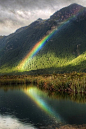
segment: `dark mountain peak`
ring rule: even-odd
[[[86,8],[78,4],[74,3],[70,5],[61,9],[53,14],[50,18],[51,19],[60,20],[58,21],[63,21],[68,19],[72,16],[73,16],[77,15],[80,11],[80,10],[84,9],[83,10]]]
[[[76,3],[74,3],[68,6],[72,7],[83,7],[83,6]]]
[[[40,18],[38,18],[37,21],[42,21],[42,19]]]
[[[31,23],[28,27],[32,27],[37,26],[41,23],[45,21],[40,18],[37,19],[37,20]]]

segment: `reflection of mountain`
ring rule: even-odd
[[[45,127],[49,125],[53,125],[53,124],[57,126],[59,122],[65,123],[64,122],[64,120],[66,124],[75,124],[77,125],[82,124],[86,124],[86,104],[81,104],[73,102],[69,100],[61,100],[49,98],[46,93],[43,92],[38,89],[33,87],[28,87],[30,88],[19,90],[9,90],[6,92],[5,92],[2,90],[0,90],[0,114],[6,116],[11,116],[15,118],[22,123],[27,124],[31,124],[39,128],[39,126],[43,126]]]
[[[24,92],[20,90],[10,90],[6,92],[5,92],[2,90],[0,90],[0,94],[1,98],[0,103],[0,114],[6,116],[14,116],[14,118],[17,118],[20,122],[21,120],[21,123],[27,124],[31,124],[37,127],[41,126],[45,126],[55,123],[53,119],[49,117],[46,113],[37,106],[30,97],[26,97],[28,96],[24,94],[26,93],[22,93]]]
[[[5,72],[6,71],[10,72],[10,67],[12,71],[13,70],[21,70],[21,68],[19,64],[25,64],[23,70],[24,71],[28,70],[26,71],[36,70],[35,73],[42,73],[40,69],[44,70],[44,73],[66,72],[75,71],[86,71],[86,67],[84,62],[86,62],[85,56],[86,56],[86,29],[86,8],[83,7],[77,4],[73,4],[60,10],[54,13],[50,18],[50,19],[45,20],[39,19],[28,26],[19,29],[14,33],[8,36],[4,36],[4,37],[0,39],[0,60],[1,72]],[[40,44],[37,48],[35,47],[33,50],[34,45],[40,41],[41,43],[45,41],[45,44],[39,49]],[[48,35],[49,36],[51,32],[53,32],[52,36],[49,39]],[[38,50],[35,54],[36,49]],[[31,57],[33,58],[31,60],[30,56]],[[43,37],[45,37],[44,41]],[[30,53],[31,51],[32,49],[32,53]]]

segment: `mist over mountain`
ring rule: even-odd
[[[86,71],[85,62],[86,64],[86,59],[85,55],[86,51],[86,8],[82,6],[75,3],[67,7],[63,8],[56,12],[48,19],[44,20],[39,18],[40,19],[38,19],[28,26],[23,27],[18,29],[15,33],[13,33],[8,36],[0,37],[0,67],[1,73],[13,71],[19,71],[21,72],[30,71],[27,73],[40,73],[38,74],[45,73],[52,73],[78,71]],[[23,70],[23,71],[20,70],[22,69],[16,69],[19,64],[32,49],[36,43],[40,41],[44,36],[49,35],[53,30],[57,30],[57,32],[53,35],[51,39],[47,41],[45,45],[36,53],[31,60],[27,62],[27,64]]]

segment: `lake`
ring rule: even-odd
[[[83,97],[81,102],[73,100],[76,100],[76,96],[74,97],[72,101],[68,96],[66,97],[57,95],[57,97],[54,97],[54,92],[50,97],[49,93],[46,92],[39,89],[35,86],[29,85],[31,86],[4,86],[0,88],[0,129],[49,129],[58,129],[56,128],[65,125],[81,125],[86,124],[86,105],[83,95],[81,96]],[[81,103],[83,102],[84,100],[84,103]],[[81,101],[81,98],[80,99]]]

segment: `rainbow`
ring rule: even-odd
[[[36,43],[36,44],[32,49],[25,57],[21,62],[18,67],[20,67],[18,68],[23,70],[27,65],[30,59],[31,61],[32,57],[34,57],[36,54],[45,44],[47,42],[53,37],[54,34],[55,36],[56,30],[55,28],[51,33],[46,36],[42,38],[43,39]]]
[[[24,93],[32,99],[38,107],[39,107],[48,115],[57,123],[62,123],[60,122],[64,121],[57,112],[56,113],[52,107],[50,107],[50,105],[45,101],[47,97],[47,95],[48,94],[44,93],[35,87],[29,87],[29,88],[24,90]]]
[[[74,13],[74,15],[73,15],[66,20],[58,26],[59,27],[52,30],[51,31],[48,35],[44,36],[39,42],[37,42],[31,50],[23,59],[19,64],[18,67],[19,70],[24,70],[28,64],[30,60],[34,57],[41,48],[54,36],[62,26],[69,22],[69,20],[73,18],[78,14],[84,11],[82,10],[84,9],[80,9],[78,12],[77,9]]]

